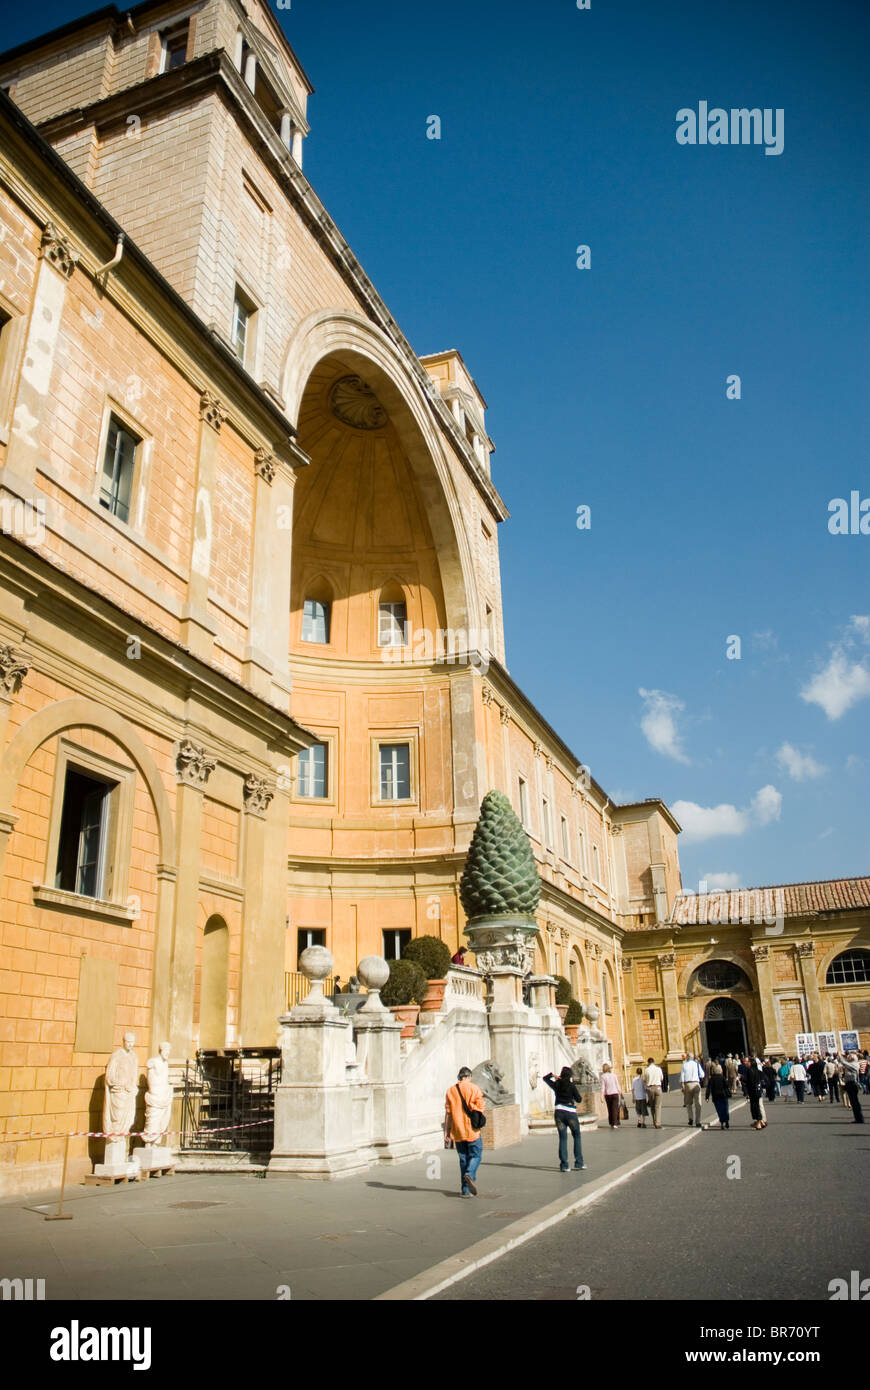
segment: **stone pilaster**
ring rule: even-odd
[[[178,862],[178,875],[175,887],[169,989],[171,1002],[169,1007],[170,1037],[173,1057],[188,1057],[194,1052],[193,1025],[193,1008],[198,920],[198,901],[201,852],[203,792],[217,761],[190,738],[180,740],[176,753],[177,794],[176,799],[176,842]],[[159,1004],[164,1008],[162,983]]]
[[[8,644],[0,644],[0,753],[5,746],[7,725],[12,702],[29,670],[29,662],[25,654]]]
[[[263,447],[254,453],[255,501],[249,643],[245,656],[244,679],[256,692],[286,707],[291,684],[289,670],[291,598],[290,594],[293,503],[295,475],[292,469]]]
[[[815,1032],[825,1029],[822,1012],[821,999],[815,963],[815,944],[813,940],[799,941],[796,945],[807,1008],[808,1031]]]
[[[684,1048],[676,973],[676,956],[674,952],[665,952],[657,956],[661,972],[668,1061],[679,1059]]]
[[[752,945],[752,953],[755,961],[764,1035],[763,1056],[780,1055],[785,1050],[779,1038],[779,1028],[772,988],[770,956],[770,947],[766,944]]]
[[[274,1045],[276,1019],[282,1009],[286,924],[286,884],[282,874],[275,872],[275,866],[286,861],[287,848],[286,835],[289,816],[289,798],[281,784],[250,776],[245,779],[242,868],[244,894],[241,966],[240,1035],[247,1046]]]
[[[198,657],[207,658],[211,657],[216,627],[207,610],[213,539],[214,496],[220,431],[226,416],[220,401],[210,390],[204,390],[200,402],[200,428],[197,467],[195,511],[188,592],[181,629],[181,639]]]

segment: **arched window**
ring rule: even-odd
[[[318,579],[307,583],[303,605],[301,641],[328,645],[330,640],[332,589],[325,579]]]
[[[200,1047],[205,1050],[220,1050],[226,1046],[226,1021],[228,990],[228,955],[229,935],[226,922],[219,916],[212,916],[205,925],[202,943],[201,970],[200,1019],[199,1035]]]
[[[390,584],[383,589],[380,595],[378,611],[378,646],[383,648],[402,647],[407,646],[407,608],[403,591],[398,584]]]
[[[854,949],[838,954],[830,964],[826,973],[826,985],[844,984],[870,983],[870,951],[863,949]]]

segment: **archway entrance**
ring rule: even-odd
[[[738,1053],[742,1056],[748,1053],[748,1041],[745,1016],[742,1007],[731,998],[719,998],[712,1001],[706,1005],[701,1030],[703,1056],[714,1058],[723,1054]]]

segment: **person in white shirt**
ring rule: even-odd
[[[684,1103],[688,1116],[688,1126],[701,1128],[701,1107],[700,1092],[705,1073],[699,1062],[684,1052],[681,1071],[681,1088],[683,1093]]]
[[[663,1076],[662,1069],[654,1062],[653,1058],[649,1058],[643,1077],[646,1088],[648,1107],[654,1128],[662,1128],[660,1119],[661,1111]]]
[[[632,1082],[632,1091],[637,1118],[637,1127],[646,1127],[646,1116],[648,1112],[646,1085],[641,1067],[637,1067],[635,1076]]]
[[[807,1078],[807,1073],[802,1058],[792,1064],[790,1078],[794,1087],[797,1103],[804,1103],[804,1095]]]

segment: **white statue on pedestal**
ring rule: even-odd
[[[103,1164],[95,1166],[95,1174],[108,1176],[122,1176],[128,1169],[128,1136],[134,1120],[139,1076],[138,1062],[134,1051],[135,1037],[131,1031],[123,1035],[123,1046],[113,1052],[106,1067],[103,1115],[103,1130],[107,1137]]]
[[[156,1143],[163,1137],[170,1126],[173,1091],[169,1078],[169,1060],[171,1049],[170,1042],[162,1042],[159,1047],[157,1056],[147,1059],[147,1088],[145,1098],[145,1142]]]

